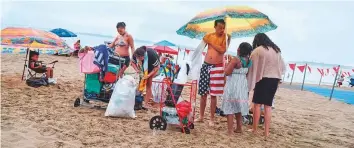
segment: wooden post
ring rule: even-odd
[[[294,74],[296,67],[296,62],[295,65],[292,75],[290,85],[292,85],[292,81],[293,81]]]
[[[323,75],[321,73],[320,81],[319,82],[319,86],[320,86]]]
[[[301,90],[303,90],[305,80],[306,76],[307,68],[307,64],[306,62],[305,69],[303,79]]]
[[[340,65],[338,65],[338,70],[337,70],[335,78],[333,83],[331,92],[330,96],[330,100],[331,100],[333,95],[334,89],[335,83],[336,85],[337,78],[339,71]]]

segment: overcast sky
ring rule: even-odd
[[[275,2],[252,2],[230,1],[186,1],[182,2],[172,1],[132,1],[105,2],[97,1],[78,1],[74,2],[66,1],[49,2],[42,1],[32,2],[3,0],[1,12],[1,28],[12,26],[30,27],[37,28],[65,28],[75,32],[84,32],[116,36],[115,24],[120,21],[126,22],[127,30],[135,39],[147,40],[155,42],[165,39],[177,44],[196,47],[200,41],[186,37],[177,35],[176,30],[186,23],[198,13],[207,9],[220,7],[230,5],[246,5],[254,8],[268,15],[273,22],[279,27],[275,30],[267,33],[271,38],[282,50],[282,54],[286,61],[311,61],[354,66],[354,48],[350,46],[354,40],[352,36],[354,23],[354,2],[345,1],[321,2],[308,2],[304,1],[294,2],[281,1]],[[229,50],[236,51],[239,43],[246,41],[251,43],[254,38],[239,38],[233,39]]]

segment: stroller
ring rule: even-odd
[[[173,83],[175,76],[169,77],[164,69],[165,76],[166,76],[162,82],[154,82],[157,83],[162,83],[162,90],[164,90],[163,86],[167,86],[166,91],[162,91],[160,101],[160,115],[155,116],[151,118],[149,123],[150,129],[166,130],[168,124],[175,125],[179,125],[182,133],[190,134],[190,129],[194,129],[194,125],[193,121],[194,121],[195,110],[196,100],[195,102],[196,96],[196,91],[197,85],[196,81],[189,83],[183,84],[179,84]],[[183,100],[185,101],[178,101],[182,93],[183,87],[190,87],[190,101]],[[165,102],[162,101],[165,94],[163,93],[167,93]],[[178,76],[178,71],[177,74]]]
[[[110,99],[114,89],[116,83],[118,79],[118,73],[121,67],[125,61],[125,59],[114,53],[112,49],[111,49],[106,46],[107,49],[109,54],[108,67],[108,69],[104,76],[103,81],[100,81],[100,75],[99,71],[94,73],[85,73],[84,89],[82,102],[80,98],[77,98],[74,103],[74,107],[77,107],[81,105],[84,105],[83,102],[90,103],[90,101],[97,101],[101,102],[108,103]],[[93,62],[94,54],[95,53],[91,52],[90,55],[88,51],[87,55],[83,55],[90,59],[87,61],[92,62]],[[88,63],[92,65],[94,64],[92,63]],[[83,57],[79,59],[82,60]]]

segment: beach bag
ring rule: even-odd
[[[99,67],[93,63],[95,55],[93,51],[89,51],[86,53],[79,53],[78,55],[80,60],[79,64],[80,70],[81,73],[90,74],[95,73],[99,73],[100,71]]]
[[[184,118],[188,116],[192,110],[192,108],[191,103],[185,100],[183,101],[182,101],[176,105],[176,109],[178,114],[181,118]]]
[[[119,58],[121,57],[112,54],[112,55],[109,56],[108,64],[109,63],[116,65],[120,65],[122,62],[122,64],[125,63],[125,59],[123,58]]]
[[[134,109],[136,92],[136,84],[134,78],[131,76],[127,75],[120,79],[119,79],[115,86],[106,110],[105,115],[105,116],[118,117],[125,117],[136,118]]]
[[[172,93],[172,95],[170,90],[167,90],[167,94],[168,94],[166,99],[165,101],[165,105],[171,107],[175,107],[175,105],[174,100],[177,103],[183,90],[184,86],[184,85],[175,84],[175,83],[171,85]]]
[[[117,75],[114,73],[110,72],[106,72],[106,73],[104,77],[104,82],[109,83],[114,83],[117,79]]]
[[[167,90],[167,84],[162,83],[164,79],[164,76],[160,75],[161,76],[158,76],[154,78],[153,77],[152,88],[153,101],[157,103],[164,102],[166,98],[165,96],[162,96],[162,92]]]
[[[48,84],[46,78],[30,78],[26,80],[26,83],[28,86],[37,88],[41,86],[47,86]]]
[[[101,89],[102,85],[99,80],[99,74],[86,74],[85,83],[85,89],[87,93],[90,93],[99,94]]]
[[[134,110],[140,110],[144,107],[142,107],[142,103],[144,99],[142,95],[139,91],[136,91],[135,101]]]

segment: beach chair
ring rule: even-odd
[[[36,55],[39,56],[39,51],[33,51],[29,49],[27,49],[25,62],[22,76],[22,80],[27,80],[31,78],[45,78],[46,76],[46,71],[42,69],[34,69],[30,67],[30,63],[33,61],[32,58],[32,57]],[[43,61],[35,61],[41,65],[51,65],[51,68],[55,69],[54,68],[56,62],[57,64],[58,60],[52,62],[47,64],[43,64]],[[38,73],[41,76],[37,77]]]

